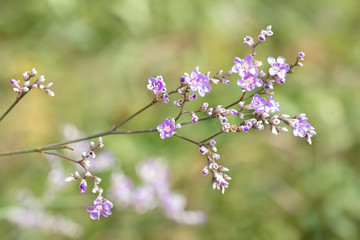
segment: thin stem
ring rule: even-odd
[[[43,150],[51,150],[62,149],[66,149],[73,150],[73,149],[67,146],[60,146],[58,147],[51,147],[49,148],[45,147],[41,148],[37,148],[22,150],[13,151],[5,152],[0,153],[0,157],[2,156],[6,156],[22,154],[35,152],[39,152]]]
[[[133,118],[153,105],[158,102],[154,99],[151,103],[147,105],[132,115],[117,125],[116,125],[110,130],[113,131],[114,131],[120,127]]]
[[[72,149],[65,145],[73,143],[92,139],[108,135],[116,135],[133,134],[144,133],[155,132],[158,130],[156,129],[144,129],[146,130],[125,131],[111,131],[111,130],[93,135],[82,138],[72,140],[48,145],[36,148],[21,150],[5,152],[0,153],[0,157],[3,156],[15,155],[29,153],[36,152],[40,152],[46,150],[67,149]]]
[[[244,100],[246,100],[252,97],[256,94],[264,94],[260,92],[264,89],[261,89],[256,92],[250,95],[243,99]]]
[[[71,161],[75,163],[79,163],[79,165],[81,160],[79,161],[75,160],[60,154],[51,152],[40,151],[40,153],[50,155],[52,155],[63,158],[67,160]]]
[[[213,115],[209,116],[208,116],[201,118],[198,119],[198,122],[213,118],[215,118],[215,116]],[[195,122],[191,121],[186,122],[181,123],[180,122],[181,126],[190,125],[188,124],[192,124]]]
[[[143,130],[125,131],[113,131],[111,130],[104,132],[96,134],[82,138],[62,142],[44,146],[39,148],[39,149],[56,147],[77,142],[88,140],[92,139],[109,135],[116,135],[135,134],[142,133],[155,132],[158,130],[156,129],[147,129]]]
[[[247,92],[243,92],[243,93],[239,100],[225,107],[227,109],[237,104],[241,101],[243,101],[246,93]]]
[[[186,94],[188,91],[189,87],[188,86],[185,90],[184,94],[183,95],[183,102],[181,106],[180,111],[176,118],[175,117],[175,121],[177,121],[183,113],[183,109],[186,102]]]
[[[192,143],[196,145],[201,146],[202,144],[188,138],[175,134],[174,136],[175,136],[184,140]]]
[[[6,111],[0,118],[0,123],[5,117],[17,104],[31,89],[30,88],[28,92],[21,93],[23,94],[17,96],[15,101],[14,102]]]
[[[253,48],[252,55],[253,56],[257,55],[256,54],[255,50],[258,45],[260,42],[259,40],[252,48]]]
[[[220,131],[219,132],[211,136],[200,142],[200,143],[204,143],[209,140],[223,133],[224,132]]]

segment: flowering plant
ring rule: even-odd
[[[249,36],[245,37],[244,43],[252,49],[251,54],[247,54],[242,60],[239,56],[234,58],[234,65],[225,74],[222,70],[213,75],[201,73],[198,66],[190,74],[186,73],[179,78],[179,85],[169,92],[162,76],[152,77],[148,79],[147,89],[153,93],[153,97],[150,103],[107,131],[88,136],[82,136],[62,142],[34,148],[0,153],[3,156],[36,152],[48,156],[60,157],[79,165],[83,170],[82,174],[76,171],[64,179],[67,183],[79,180],[80,193],[85,194],[88,186],[88,180],[93,182],[92,192],[97,194],[93,205],[87,208],[91,219],[99,219],[101,215],[105,217],[109,216],[114,205],[103,196],[104,190],[100,185],[101,178],[93,174],[91,166],[96,163],[92,160],[103,153],[96,153],[104,146],[103,137],[108,135],[158,133],[161,139],[175,137],[196,145],[202,155],[206,156],[202,174],[207,175],[211,174],[212,187],[224,193],[229,186],[230,176],[226,173],[230,170],[218,162],[220,155],[217,150],[215,138],[221,134],[238,133],[246,133],[252,129],[263,131],[266,125],[274,135],[289,131],[286,126],[292,127],[293,135],[306,139],[311,144],[311,139],[316,133],[305,114],[301,113],[292,117],[280,112],[280,104],[276,101],[274,92],[277,84],[284,84],[288,74],[294,73],[294,67],[303,65],[304,53],[300,52],[292,64],[287,63],[284,57],[268,57],[267,61],[269,65],[268,69],[263,69],[263,62],[255,58],[257,46],[273,35],[270,25],[265,30],[261,31],[256,42]],[[114,174],[115,181],[112,186],[112,195],[119,206],[127,206],[132,204],[141,212],[154,206],[154,202],[160,202],[164,207],[167,216],[179,222],[192,223],[199,223],[203,221],[204,215],[198,212],[189,213],[183,210],[185,204],[182,196],[173,194],[166,182],[169,177],[160,162],[152,160],[142,164],[139,168],[139,175],[145,184],[132,191],[132,181],[122,173]],[[177,116],[169,116],[159,123],[156,128],[130,131],[118,131],[123,125],[157,103],[169,103],[172,95],[180,96],[172,102],[179,110]],[[45,78],[42,74],[32,84],[30,80],[35,78],[37,71],[33,69],[23,74],[23,81],[11,79],[10,83],[17,94],[15,101],[0,118],[0,123],[5,117],[30,90],[36,88],[43,89],[49,96],[54,96],[54,92],[50,89],[52,83],[44,85]],[[225,106],[221,103],[211,106],[206,102],[201,102],[201,98],[208,94],[216,91],[215,85],[219,83],[230,86],[230,76],[235,76],[239,91],[235,101]],[[180,128],[215,118],[219,120],[219,127],[217,132],[199,141],[194,139],[190,136],[181,135]],[[70,156],[59,152],[59,150],[74,150],[71,144],[83,142],[92,139],[98,139],[96,144],[92,140],[78,156]],[[200,101],[196,108],[186,108],[187,102]],[[188,116],[188,121],[181,122],[179,118]],[[187,218],[188,215],[197,216],[196,220]]]

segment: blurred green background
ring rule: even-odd
[[[84,209],[95,199],[93,194],[79,195],[77,184],[68,184],[67,190],[55,196],[54,205],[45,207],[47,212],[63,215],[79,224],[84,231],[80,239],[189,239],[310,240],[360,239],[360,112],[359,107],[360,27],[359,0],[300,1],[170,0],[112,0],[96,1],[74,0],[0,0],[0,111],[4,112],[16,96],[9,83],[10,78],[20,79],[23,72],[34,67],[50,81],[54,82],[55,97],[51,98],[42,92],[31,92],[0,124],[0,151],[12,150],[44,145],[62,140],[59,129],[66,123],[72,123],[89,135],[105,130],[147,104],[153,95],[145,89],[149,76],[163,75],[169,90],[177,87],[179,77],[199,66],[202,72],[231,69],[234,56],[242,57],[251,52],[242,42],[246,34],[255,38],[268,24],[273,26],[274,35],[258,47],[256,57],[266,65],[267,56],[282,56],[292,63],[300,50],[306,53],[304,68],[296,68],[295,73],[287,77],[286,84],[276,87],[276,99],[280,102],[281,112],[292,115],[305,112],[318,133],[310,147],[303,139],[285,133],[275,137],[269,131],[222,135],[217,139],[221,162],[230,169],[231,183],[224,196],[212,190],[210,178],[200,175],[205,161],[195,146],[175,138],[161,140],[157,134],[108,137],[104,139],[106,147],[113,151],[127,175],[135,176],[134,167],[138,162],[152,156],[159,156],[167,159],[172,174],[171,185],[188,198],[188,209],[200,209],[208,213],[208,223],[196,226],[186,226],[167,220],[158,209],[139,216],[133,209],[115,212],[110,218],[92,221]],[[20,228],[3,218],[3,213],[10,206],[17,205],[15,197],[19,189],[29,189],[38,198],[42,198],[50,167],[48,161],[40,155],[30,154],[0,159],[0,239],[66,239],[65,236],[35,228]],[[153,128],[166,117],[176,114],[177,110],[172,104],[158,104],[122,129]],[[197,102],[207,101],[211,104],[229,104],[238,98],[240,90],[236,85],[235,76],[230,86],[215,86],[216,91]],[[198,128],[183,128],[180,133],[189,136],[197,131],[194,138],[199,140],[218,130],[217,121],[209,121]],[[105,187],[111,173],[102,173]],[[69,175],[74,169],[70,163],[65,170]]]

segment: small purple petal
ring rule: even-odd
[[[95,210],[96,211],[92,211],[90,214],[90,218],[94,220],[98,220],[100,218],[100,214],[99,211]]]

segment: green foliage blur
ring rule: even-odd
[[[291,132],[275,136],[269,131],[221,135],[217,140],[222,164],[230,169],[231,183],[224,196],[211,189],[211,178],[200,174],[205,162],[195,146],[176,138],[161,140],[157,134],[105,137],[105,146],[116,154],[119,164],[127,175],[134,176],[136,163],[149,157],[158,156],[166,159],[172,172],[171,185],[188,198],[188,209],[200,209],[208,213],[208,223],[196,226],[180,225],[165,218],[159,208],[142,215],[131,209],[115,210],[110,218],[92,221],[85,210],[95,198],[95,194],[80,195],[77,183],[70,183],[65,195],[56,196],[55,204],[45,209],[51,213],[65,215],[85,228],[81,239],[172,239],[314,240],[353,240],[360,239],[360,117],[360,69],[360,0],[303,1],[199,0],[112,0],[96,1],[74,0],[1,0],[0,7],[0,113],[4,112],[16,97],[8,81],[12,78],[21,79],[21,73],[34,67],[50,81],[54,82],[54,99],[39,91],[32,91],[0,124],[0,151],[28,148],[61,141],[60,128],[67,123],[72,123],[89,135],[108,129],[151,101],[152,95],[146,88],[147,78],[162,75],[169,90],[177,87],[179,77],[199,66],[202,72],[231,69],[234,56],[242,57],[251,52],[242,39],[247,35],[257,38],[260,30],[272,24],[274,35],[258,47],[256,57],[266,65],[268,56],[284,56],[291,64],[300,50],[306,54],[303,68],[296,68],[295,73],[288,76],[285,85],[275,87],[275,97],[280,103],[282,113],[293,115],[305,112],[318,133],[310,147],[304,139],[292,136]],[[37,153],[0,158],[0,239],[67,239],[63,236],[35,228],[20,228],[4,219],[3,212],[15,203],[14,197],[19,189],[28,189],[40,198],[47,183],[48,161]],[[166,117],[175,116],[177,109],[171,104],[175,99],[171,98],[169,105],[158,104],[122,128],[130,130],[153,128]],[[226,105],[239,98],[240,89],[234,76],[230,86],[215,86],[213,93],[197,101]],[[206,121],[197,129],[197,135],[193,136],[194,128],[183,128],[181,133],[199,140],[219,130],[216,121]],[[110,177],[105,172],[102,176],[105,186]],[[67,169],[68,175],[75,170],[70,163]]]

